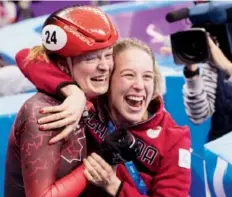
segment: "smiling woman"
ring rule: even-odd
[[[97,8],[86,6],[81,7],[76,6],[65,8],[54,13],[45,21],[42,33],[42,46],[37,46],[32,49],[25,49],[19,52],[16,56],[16,60],[22,70],[26,71],[30,70],[30,66],[44,69],[45,75],[35,74],[39,77],[49,78],[53,83],[57,75],[51,70],[52,65],[62,73],[57,76],[63,76],[69,79],[69,83],[78,84],[85,92],[81,91],[76,85],[71,85],[72,89],[64,90],[68,95],[74,89],[76,90],[74,100],[69,97],[68,101],[78,107],[79,119],[75,116],[69,116],[70,111],[64,111],[61,116],[69,117],[76,127],[76,132],[71,133],[64,141],[49,146],[49,140],[56,133],[53,129],[46,133],[40,131],[37,119],[42,116],[39,112],[41,107],[48,106],[52,107],[60,103],[60,98],[39,92],[24,103],[18,114],[9,138],[6,162],[4,197],[16,196],[21,197],[28,196],[39,197],[54,196],[59,197],[63,196],[76,197],[84,190],[87,182],[83,174],[82,160],[87,154],[85,132],[85,126],[81,125],[77,130],[77,125],[86,103],[85,93],[88,98],[102,94],[108,90],[109,76],[113,68],[112,48],[111,47],[116,41],[118,37],[117,32],[110,20],[104,12]],[[76,34],[67,30],[68,25]],[[67,127],[71,132],[74,128]],[[88,39],[90,42],[86,42],[83,38]],[[99,82],[99,78],[104,81]]]
[[[73,78],[78,84],[85,93],[85,95],[89,98],[95,97],[95,96],[103,94],[108,91],[109,84],[109,80],[113,67],[113,48],[108,48],[78,56],[73,58],[72,65],[72,74]]]
[[[144,43],[135,39],[123,39],[114,46],[114,71],[111,77],[110,89],[107,95],[103,96],[94,103],[95,109],[90,109],[91,115],[87,123],[88,128],[90,133],[96,142],[101,142],[106,138],[110,136],[112,132],[116,133],[120,131],[122,127],[124,132],[130,132],[138,142],[139,146],[138,157],[132,161],[117,165],[117,168],[108,164],[104,158],[94,153],[88,156],[84,161],[86,178],[97,187],[88,191],[87,196],[108,196],[106,192],[112,196],[124,197],[165,196],[171,197],[180,196],[187,197],[189,192],[191,176],[190,165],[190,133],[188,127],[181,127],[176,124],[168,112],[164,109],[163,102],[161,95],[161,77],[158,66],[155,62],[154,56],[151,49]],[[89,137],[88,142],[88,149],[96,151],[93,146]]]
[[[145,113],[148,106],[152,98],[154,99],[158,96],[162,96],[161,83],[162,78],[158,67],[155,62],[155,59],[152,50],[146,45],[139,40],[131,39],[126,39],[121,42],[118,42],[114,49],[114,59],[116,67],[112,76],[112,80],[109,93],[109,104],[112,108],[118,110],[112,110],[112,114],[117,118],[121,117],[122,119],[117,122],[125,124],[129,121],[130,124],[134,122],[139,122],[144,116],[148,118],[148,114]],[[121,116],[117,116],[117,112],[121,114]],[[119,90],[118,86],[122,86]]]

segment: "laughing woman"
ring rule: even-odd
[[[86,178],[92,183],[86,190],[86,196],[112,196],[127,197],[131,196],[136,197],[146,196],[157,197],[165,196],[166,197],[187,197],[189,191],[191,179],[190,160],[190,144],[191,146],[190,133],[188,127],[182,127],[178,126],[164,107],[161,95],[161,76],[158,66],[155,62],[154,56],[152,50],[145,44],[140,41],[133,39],[124,39],[116,44],[113,49],[114,61],[115,64],[110,83],[110,89],[107,95],[97,99],[93,102],[95,108],[90,109],[87,125],[91,137],[95,142],[100,143],[104,140],[108,133],[117,132],[117,129],[122,127],[128,130],[138,139],[140,150],[138,157],[131,163],[122,164],[112,167],[103,159],[95,153],[90,154],[84,161]],[[95,149],[89,144],[93,144],[88,142],[88,149]],[[47,118],[51,121],[53,119]]]
[[[85,125],[81,124],[77,130],[69,135],[67,139],[53,145],[49,145],[49,141],[57,131],[51,130],[45,133],[40,131],[36,120],[42,115],[39,112],[41,107],[47,106],[51,107],[60,103],[60,98],[40,92],[25,102],[18,114],[10,135],[9,139],[6,163],[4,197],[11,197],[15,196],[22,197],[77,197],[85,188],[87,182],[83,174],[82,159],[87,156],[85,130]],[[66,71],[72,79],[78,84],[84,92],[87,99],[106,93],[109,86],[109,80],[113,67],[112,46],[117,40],[117,32],[106,14],[99,9],[87,6],[80,7],[75,6],[65,8],[54,13],[45,21],[43,28],[43,36],[47,36],[43,41],[43,46],[38,46],[30,50],[28,49],[23,50],[18,57],[18,61],[24,62],[25,69],[27,69],[27,63],[42,66],[44,64],[48,65],[52,62],[58,67],[63,69],[62,77]],[[79,94],[75,102],[80,103],[85,107],[85,98],[83,103],[82,101],[84,96]],[[104,82],[98,83],[95,79],[99,76],[104,76]],[[21,57],[22,53],[27,58],[22,60]],[[97,61],[92,61],[93,57],[97,57]],[[89,39],[89,43],[83,42]],[[68,115],[65,111],[63,115]],[[48,68],[47,75],[50,73]],[[45,78],[50,76],[43,75]],[[76,117],[74,121],[78,121]]]
[[[189,191],[191,179],[190,162],[190,133],[188,127],[181,127],[176,124],[169,113],[165,110],[161,96],[161,77],[158,66],[155,63],[154,55],[149,47],[140,41],[132,39],[125,39],[117,43],[114,47],[114,57],[115,67],[111,78],[110,89],[107,95],[102,97],[97,103],[97,109],[98,116],[91,116],[88,126],[89,130],[96,141],[101,141],[107,134],[121,127],[126,128],[138,139],[140,147],[140,151],[136,160],[131,163],[119,164],[117,168],[109,166],[97,153],[92,153],[84,162],[86,168],[85,173],[88,180],[94,184],[100,187],[112,196],[127,197],[131,196],[136,197],[146,196],[159,197],[163,196],[168,197],[187,197]],[[102,135],[93,128],[91,123],[94,122],[99,124],[98,128],[105,128],[106,132]],[[102,114],[108,114],[102,117]]]

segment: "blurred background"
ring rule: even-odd
[[[192,6],[192,1],[112,1],[107,1],[0,1],[0,127],[0,197],[3,197],[4,166],[8,135],[17,113],[22,104],[35,93],[35,87],[27,81],[17,68],[14,58],[16,53],[22,48],[31,47],[41,43],[41,28],[44,21],[50,13],[60,8],[71,5],[94,5],[99,6],[108,13],[119,30],[120,37],[135,37],[146,42],[153,48],[155,55],[157,61],[161,67],[162,74],[165,80],[164,86],[165,88],[164,96],[166,109],[171,113],[174,119],[178,124],[190,126],[192,138],[192,184],[190,196],[202,197],[209,196],[217,196],[215,192],[215,182],[213,172],[215,168],[215,159],[211,157],[209,162],[205,155],[205,150],[204,146],[209,128],[210,120],[200,125],[195,125],[189,121],[184,110],[182,91],[184,80],[182,72],[183,66],[176,66],[173,61],[172,54],[167,50],[170,46],[169,37],[171,33],[189,28],[190,24],[184,20],[171,24],[166,22],[165,17],[168,12],[178,8]],[[230,166],[227,166],[224,176],[229,176]],[[230,186],[225,191],[229,192]]]

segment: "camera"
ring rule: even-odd
[[[139,147],[137,138],[131,133],[126,129],[121,128],[111,133],[106,136],[104,141],[100,144],[99,150],[97,153],[104,158],[105,161],[111,165],[115,165],[136,159],[139,153]]]
[[[205,3],[196,4],[191,8],[184,8],[171,12],[167,14],[166,19],[169,22],[174,22],[183,19],[188,18],[192,23],[192,28],[188,30],[177,32],[171,35],[171,41],[173,56],[174,60],[176,64],[188,64],[205,63],[210,57],[210,50],[208,44],[207,31],[211,37],[217,44],[227,58],[232,62],[232,2],[203,2]]]
[[[206,62],[209,58],[209,51],[208,44],[207,35],[205,30],[200,28],[194,28],[192,29],[175,33],[171,35],[171,43],[173,55],[174,60],[176,64],[187,64],[202,63]]]

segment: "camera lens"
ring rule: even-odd
[[[204,46],[202,46],[202,42],[193,39],[190,43],[187,39],[185,42],[183,42],[182,46],[180,46],[182,49],[182,51],[180,51],[182,56],[183,56],[183,58],[189,61],[200,61],[198,60],[202,59],[202,55],[204,54]]]
[[[175,34],[172,34],[171,38],[173,51],[173,55],[179,60],[178,62],[190,64],[203,62],[207,60],[208,58],[208,49],[206,37],[205,32],[201,31],[185,31],[183,32],[179,32]]]

